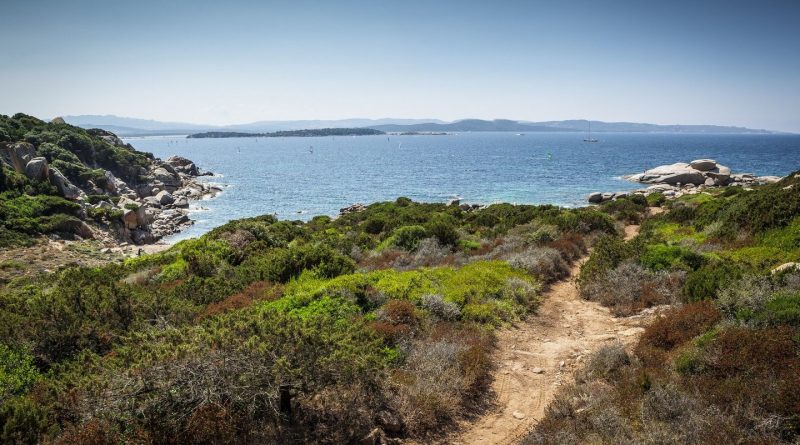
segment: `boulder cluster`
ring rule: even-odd
[[[191,222],[188,216],[189,202],[213,196],[222,190],[218,187],[199,181],[196,177],[211,174],[201,171],[191,160],[178,156],[173,156],[164,161],[155,159],[148,168],[141,168],[137,180],[126,182],[106,169],[102,187],[90,181],[81,188],[75,185],[56,168],[50,166],[45,157],[37,157],[35,147],[26,141],[4,146],[0,153],[0,160],[18,172],[34,180],[50,182],[64,198],[80,203],[84,217],[93,211],[105,211],[110,215],[119,215],[119,223],[93,233],[83,224],[78,236],[107,238],[139,244],[152,243],[163,237],[179,231]],[[115,135],[109,133],[101,137],[113,145],[130,147]],[[90,199],[92,195],[109,197],[98,202]]]
[[[748,186],[778,182],[782,178],[775,176],[764,176],[758,177],[748,173],[742,173],[734,174],[729,167],[722,165],[711,159],[698,159],[686,164],[682,162],[659,166],[641,173],[625,176],[624,179],[640,183],[651,184],[649,187],[629,192],[604,193],[600,192],[591,193],[588,197],[589,203],[599,203],[620,198],[633,194],[647,195],[658,192],[669,198],[675,198],[683,195],[700,193],[709,188],[732,186]]]
[[[172,156],[165,161],[155,160],[143,176],[144,180],[132,189],[123,182],[116,185],[120,197],[115,206],[123,212],[121,217],[123,224],[120,235],[124,239],[129,239],[136,244],[152,243],[163,237],[177,232],[193,222],[188,217],[189,202],[213,196],[222,190],[219,187],[195,180],[198,176],[208,174],[200,171],[189,159],[178,156]],[[108,207],[113,204],[102,200],[94,207]]]
[[[366,209],[365,205],[361,203],[356,203],[344,208],[340,208],[340,215],[344,215],[352,213],[357,213],[362,211]]]
[[[19,142],[10,145],[0,152],[0,159],[11,167],[16,171],[32,179],[40,181],[48,181],[55,186],[61,195],[68,199],[76,200],[85,197],[85,193],[73,184],[56,168],[51,168],[45,157],[35,157],[35,149],[32,144],[25,142]]]

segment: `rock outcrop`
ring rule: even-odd
[[[57,189],[61,195],[67,199],[74,200],[81,198],[84,194],[79,188],[75,186],[56,168],[50,168],[50,181]]]
[[[656,192],[661,193],[669,199],[687,194],[699,193],[708,188],[731,186],[748,186],[778,182],[782,178],[775,176],[767,176],[757,177],[747,173],[733,174],[729,167],[722,165],[711,159],[699,159],[686,163],[677,163],[659,166],[640,173],[626,176],[623,178],[636,182],[651,184],[648,188],[627,192],[607,193],[595,192],[588,195],[587,200],[591,203],[600,203],[632,194],[648,195]]]
[[[7,164],[13,168],[16,172],[24,174],[26,165],[35,155],[35,148],[32,144],[25,142],[17,142],[4,147],[0,151],[0,158]]]
[[[24,174],[28,177],[37,181],[45,181],[49,180],[49,167],[46,158],[42,157],[36,157],[27,162],[25,166]]]
[[[344,208],[340,208],[340,215],[345,215],[347,214],[360,212],[366,209],[365,205],[360,203],[356,203]]]

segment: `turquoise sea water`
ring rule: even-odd
[[[175,154],[192,159],[199,167],[219,174],[208,181],[225,184],[225,191],[215,199],[194,203],[191,216],[197,223],[168,241],[197,236],[232,219],[272,213],[283,219],[307,219],[315,215],[337,215],[339,209],[356,202],[367,203],[406,196],[419,201],[444,202],[456,197],[470,203],[506,202],[579,206],[586,204],[585,195],[593,191],[614,191],[634,189],[641,186],[621,179],[621,175],[635,173],[659,165],[701,158],[712,158],[738,172],[748,172],[760,175],[784,175],[800,168],[800,135],[710,135],[650,134],[597,134],[598,143],[585,143],[580,133],[463,133],[443,136],[385,136],[284,138],[187,139],[183,136],[126,139],[138,150],[148,151],[163,159]]]

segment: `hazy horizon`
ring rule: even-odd
[[[0,114],[22,112],[42,117],[93,114],[211,125],[223,125],[262,121],[404,118],[453,121],[467,118],[536,121],[577,119],[665,124],[734,126],[800,133],[800,59],[796,53],[800,34],[800,2],[774,1],[766,5],[734,1],[652,3],[621,1],[608,5],[579,1],[550,4],[535,2],[406,2],[378,7],[369,2],[227,2],[188,2],[113,4],[92,1],[60,2],[2,2],[6,24],[0,34],[6,42],[4,62],[0,62]]]

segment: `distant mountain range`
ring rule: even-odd
[[[433,119],[356,119],[322,120],[266,121],[223,126],[192,124],[177,122],[166,122],[109,115],[79,115],[77,116],[64,116],[65,122],[84,128],[99,128],[111,131],[121,136],[132,136],[193,134],[203,132],[245,132],[260,133],[309,129],[336,128],[368,128],[388,132],[481,132],[488,131],[511,132],[584,132],[589,130],[589,120],[572,120],[537,122],[519,121],[503,119],[489,120],[467,119],[450,122]],[[618,132],[647,133],[684,133],[699,134],[703,133],[732,134],[780,134],[773,131],[740,127],[709,125],[662,125],[643,123],[591,121],[591,131],[598,133]]]
[[[549,132],[572,131],[580,131],[577,129],[551,127],[534,123],[528,123],[510,120],[492,120],[467,119],[449,123],[423,123],[406,125],[390,124],[369,126],[370,128],[387,132],[481,132],[488,131],[511,132]]]
[[[63,117],[67,123],[84,128],[99,128],[111,131],[121,136],[133,136],[189,134],[218,131],[258,133],[310,129],[335,128],[369,128],[382,125],[411,125],[425,123],[446,123],[436,119],[394,119],[390,118],[378,119],[307,120],[281,121],[259,121],[250,123],[221,126],[217,125],[207,125],[173,122],[167,122],[110,115],[77,115]]]

